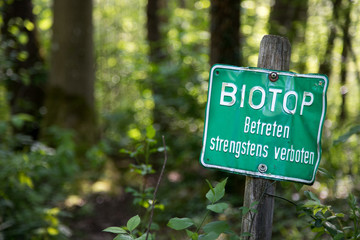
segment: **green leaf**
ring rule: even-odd
[[[194,223],[190,218],[176,218],[178,217],[170,219],[167,225],[169,227],[175,230],[182,230],[187,228],[195,224]]]
[[[352,193],[350,193],[348,198],[348,202],[351,208],[355,208],[357,203],[357,201],[355,197]]]
[[[301,189],[304,185],[305,184],[295,183],[294,182],[295,189],[298,191],[302,190]]]
[[[217,213],[222,213],[230,206],[226,203],[215,203],[217,204],[212,204],[207,206],[207,209]]]
[[[324,227],[315,227],[311,229],[312,232],[319,233],[324,233],[325,232]]]
[[[322,221],[320,219],[316,219],[314,223],[315,228],[323,227],[322,226]]]
[[[146,238],[146,233],[143,234],[139,237],[134,240],[145,240]],[[149,240],[153,240],[153,238],[151,234],[149,232],[148,239]]]
[[[230,228],[227,222],[223,221],[214,221],[216,222],[211,222],[207,224],[203,227],[203,231],[206,233],[214,232],[218,234],[224,233],[230,230]]]
[[[141,175],[144,176],[148,174],[150,174],[155,172],[153,168],[152,169],[152,165],[148,164],[143,164],[137,165],[131,164],[130,166],[132,171]]]
[[[360,125],[359,125],[352,127],[349,131],[341,136],[336,140],[334,141],[334,145],[338,145],[337,144],[346,142],[353,134],[357,134],[360,133]]]
[[[238,238],[240,237],[235,234],[234,234],[230,236],[229,240],[238,240],[242,238]]]
[[[215,191],[212,185],[209,181],[210,180],[206,179],[205,180],[207,183],[210,189],[210,190],[213,194],[214,195],[215,195]]]
[[[216,185],[215,188],[211,189],[207,192],[206,197],[211,203],[214,203],[218,201],[224,196],[225,192],[225,186],[227,181],[227,177],[226,179]]]
[[[141,195],[138,190],[135,189],[130,187],[127,187],[125,190],[126,193],[132,193],[134,196],[134,194]]]
[[[337,216],[333,216],[335,215],[331,216],[330,216],[326,218],[326,221],[329,221],[337,218]]]
[[[127,225],[128,230],[131,232],[139,225],[141,220],[139,216],[137,215],[133,217],[128,220]]]
[[[319,205],[320,203],[320,201],[315,194],[310,191],[304,191],[304,195],[310,200],[312,200],[318,203]]]
[[[18,113],[20,114],[13,115],[11,119],[11,123],[18,129],[24,126],[25,122],[30,122],[34,121],[34,117],[28,114],[22,113]]]
[[[241,214],[244,215],[246,215],[249,211],[250,209],[247,207],[244,206],[239,208],[241,210]]]
[[[332,237],[335,237],[337,234],[342,233],[341,231],[337,229],[335,225],[329,222],[326,222],[323,224],[325,228],[329,233]]]
[[[259,204],[259,201],[255,201],[250,204],[250,208],[254,208],[255,206]]]
[[[125,234],[120,234],[116,236],[113,240],[134,240],[134,239],[131,235]]]
[[[217,238],[218,238],[220,234],[213,232],[209,232],[211,233],[205,233],[207,234],[200,235],[198,239],[201,240],[217,240]]]
[[[126,149],[121,149],[120,148],[119,153],[122,153],[130,155],[132,152]]]
[[[255,208],[250,208],[249,211],[253,213],[257,213],[259,211]]]
[[[120,227],[109,227],[107,228],[102,231],[107,232],[118,234],[126,234],[127,232],[127,231]]]
[[[327,178],[331,179],[335,179],[335,178],[330,172],[323,168],[318,167],[320,168],[318,168],[319,173]]]
[[[150,228],[152,230],[156,231],[160,230],[160,226],[156,223],[152,222]]]
[[[313,200],[308,200],[300,207],[305,208],[309,208],[313,209],[321,207],[321,204]]]
[[[321,207],[316,207],[314,208],[313,209],[313,215],[316,216],[314,215],[318,214],[317,216],[321,219],[323,219],[324,218],[322,214],[319,213],[323,213],[324,210],[326,213],[326,209]]]
[[[343,218],[345,215],[342,213],[336,213],[335,216],[341,218]]]
[[[147,125],[146,132],[146,137],[149,139],[153,139],[155,137],[156,133],[156,132],[155,128],[151,125],[149,125],[148,127]]]
[[[241,237],[250,237],[251,235],[251,233],[249,232],[245,232],[241,234]]]
[[[198,235],[196,232],[193,232],[187,229],[186,230],[187,236],[191,238],[191,240],[197,240],[199,236]]]
[[[336,240],[341,240],[345,239],[345,237],[344,233],[339,233],[335,235],[333,239]]]

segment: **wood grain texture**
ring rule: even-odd
[[[258,67],[262,68],[266,68],[275,70],[279,70],[288,71],[290,63],[291,49],[290,43],[287,38],[282,37],[273,35],[267,35],[263,37],[263,38],[260,44],[259,54],[258,61]]]
[[[242,233],[249,233],[252,235],[245,239],[256,240],[267,240],[271,239],[274,207],[274,198],[266,194],[275,195],[275,181],[271,180],[250,177],[246,177],[244,200],[244,206],[248,208],[256,208],[256,213],[250,211],[242,218]],[[276,70],[288,71],[290,62],[291,50],[290,44],[287,38],[273,35],[265,35],[260,44],[258,63],[258,67]],[[257,201],[258,205],[252,206],[251,204]]]

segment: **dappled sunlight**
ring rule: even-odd
[[[96,182],[92,185],[91,189],[93,193],[103,193],[110,192],[111,188],[112,182],[108,180],[108,181],[101,180]]]
[[[175,171],[172,171],[168,173],[168,177],[167,177],[169,181],[175,183],[180,182],[183,178],[183,177],[179,172]]]
[[[345,178],[339,179],[338,180],[336,186],[336,193],[335,193],[336,198],[338,198],[343,199],[348,198],[350,192],[352,192],[354,186],[353,185],[353,180],[348,176],[343,177]]]
[[[77,195],[71,195],[69,196],[68,196],[64,203],[67,208],[71,208],[76,206],[81,207],[85,204],[85,200],[79,196]]]
[[[63,0],[12,0],[0,2],[0,239],[71,239],[104,240],[126,238],[143,239],[147,230],[153,237],[148,240],[201,239],[222,240],[251,235],[242,231],[241,218],[247,215],[257,215],[259,202],[254,201],[248,208],[244,202],[246,176],[222,172],[233,163],[239,164],[248,160],[242,156],[229,159],[228,140],[216,133],[212,142],[226,157],[218,159],[226,166],[214,171],[202,167],[199,161],[203,150],[202,142],[208,98],[210,61],[226,65],[234,64],[229,58],[238,53],[242,67],[257,67],[260,42],[266,34],[280,35],[289,38],[292,51],[289,71],[301,74],[327,74],[329,79],[326,114],[322,131],[321,142],[317,147],[321,159],[314,183],[310,185],[278,180],[275,194],[263,191],[262,198],[275,198],[275,209],[272,227],[273,239],[349,239],[360,232],[359,222],[360,164],[360,30],[360,1],[340,1],[318,0],[299,1],[283,0],[241,0],[231,8],[221,0],[94,0],[88,7],[89,13],[87,26],[74,28],[81,20],[72,20],[70,13],[75,7],[61,9],[62,13],[54,17],[55,3],[89,3],[89,1]],[[281,120],[255,119],[251,127],[283,126],[278,123],[295,112],[296,106],[302,100],[305,108],[315,101],[311,95],[297,96],[295,90],[286,96],[295,101],[294,111],[283,110]],[[220,96],[220,103],[231,98],[236,102],[236,111],[245,106],[257,107],[241,88]],[[247,133],[240,122],[231,123],[228,113],[220,115],[216,129],[227,129],[234,139],[239,135]],[[297,119],[297,125],[308,125],[309,129],[295,126],[291,129],[301,145],[306,140],[301,131],[307,132],[315,125],[302,116]],[[239,6],[240,27],[229,36],[222,31],[236,22],[228,17],[236,10]],[[264,100],[289,99],[282,96],[284,92],[272,89]],[[91,34],[76,47],[61,47],[61,42],[74,43],[87,31]],[[277,148],[280,159],[294,149],[302,149],[289,141],[290,148]],[[69,37],[62,34],[58,35],[54,25],[59,16],[68,16],[59,22],[59,27],[69,31]],[[251,155],[251,146],[249,159],[260,168],[261,155]],[[218,47],[225,60],[216,59],[210,52]],[[219,22],[212,21],[218,15],[216,7],[221,7],[225,13]],[[68,53],[76,53],[75,57],[69,54],[61,61],[54,53]],[[22,7],[11,12],[9,6],[23,1]],[[262,94],[265,88],[252,86],[254,94]],[[258,147],[265,144],[264,136],[256,136]],[[278,169],[283,162],[274,159],[273,169]],[[223,39],[213,47],[214,35]],[[318,80],[308,91],[319,90]],[[82,63],[88,63],[86,70],[80,74]],[[289,110],[286,102],[275,106]],[[69,124],[71,130],[54,125]],[[76,90],[83,92],[86,97],[78,96]],[[86,12],[84,7],[74,17]],[[214,34],[215,25],[222,25]],[[54,69],[60,66],[64,67],[56,73]],[[267,84],[279,87],[275,81]],[[238,126],[245,131],[234,131]],[[25,12],[31,17],[21,17]],[[67,77],[58,77],[65,72]],[[57,87],[50,91],[52,84]],[[246,126],[250,128],[250,119]]]

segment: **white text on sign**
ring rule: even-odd
[[[250,107],[256,110],[261,109],[265,104],[266,94],[271,94],[272,94],[270,111],[273,112],[275,111],[275,107],[278,95],[283,95],[282,107],[285,112],[289,114],[295,114],[297,110],[299,97],[297,92],[293,91],[288,91],[283,94],[283,90],[275,88],[269,88],[267,93],[265,91],[261,86],[255,86],[250,89],[248,97],[248,103]],[[222,84],[220,100],[220,105],[227,106],[233,106],[236,102],[236,96],[238,88],[234,83],[224,82]],[[302,97],[300,108],[300,115],[303,115],[304,108],[312,105],[314,98],[313,93],[304,91]],[[240,108],[244,107],[245,100],[246,94],[246,85],[244,84],[241,89],[241,93]],[[260,102],[254,104],[253,97],[256,92],[261,95]],[[295,104],[291,107],[288,106],[288,102],[290,97],[291,97],[295,100]]]

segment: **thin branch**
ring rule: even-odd
[[[265,193],[266,195],[277,198],[281,199],[290,203],[296,206],[297,206],[299,205],[294,202],[290,200],[283,197],[267,193]]]
[[[208,209],[202,220],[200,224],[197,228],[195,232],[198,233],[199,233],[201,227],[210,213],[210,212]]]
[[[265,194],[273,197],[278,198],[294,205],[297,207],[298,207],[298,204],[290,200],[280,196],[267,193]],[[308,215],[314,220],[318,219],[314,216],[312,215]]]
[[[355,65],[355,70],[356,78],[360,84],[360,71],[358,67],[358,61],[357,56],[353,48],[351,39],[349,37],[347,44],[348,44],[348,48],[350,52],[350,53]]]
[[[150,234],[150,229],[152,222],[154,210],[155,206],[156,196],[161,180],[163,176],[164,170],[165,172],[165,168],[167,161],[167,153],[165,139],[163,135],[162,137],[163,144],[164,150],[164,161],[157,184],[155,188],[153,197],[152,206],[149,223],[148,226],[146,234],[146,236],[145,240],[148,240],[149,232]]]

